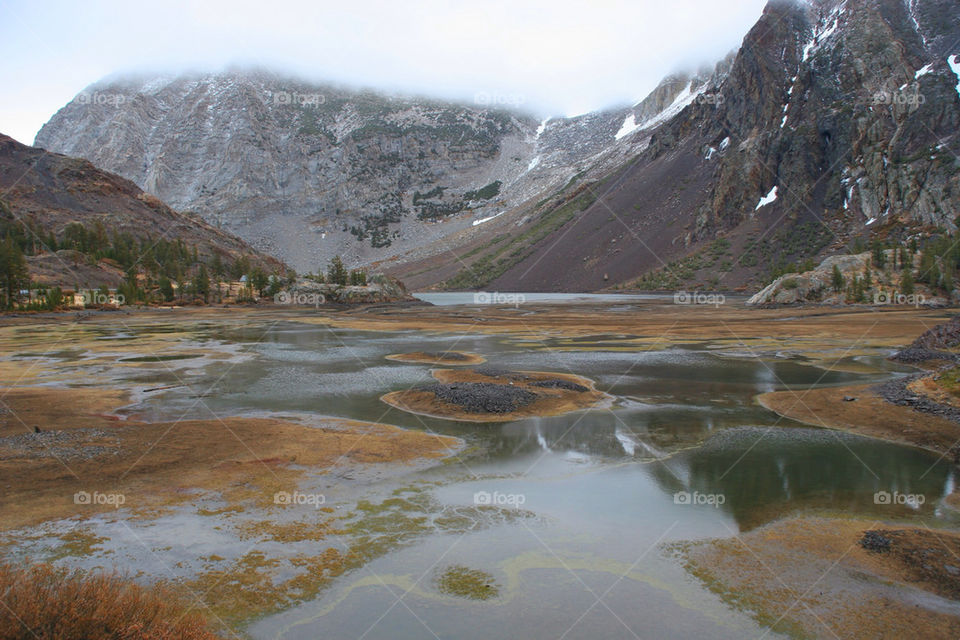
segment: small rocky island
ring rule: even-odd
[[[488,367],[469,370],[438,369],[431,371],[436,383],[408,390],[389,393],[380,398],[387,404],[409,412],[445,419],[474,422],[504,422],[535,416],[552,416],[596,406],[610,399],[608,395],[595,389],[593,381],[576,375],[544,372],[502,370]]]

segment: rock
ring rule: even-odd
[[[904,349],[891,356],[892,360],[909,364],[917,364],[929,360],[938,360],[957,361],[957,355],[946,351],[960,345],[960,316],[955,316],[947,322],[933,327],[925,332]]]
[[[889,537],[884,536],[880,532],[872,530],[868,530],[863,535],[859,543],[861,547],[869,551],[878,552],[889,552],[892,541]]]
[[[848,396],[844,396],[843,399],[844,402],[852,402],[857,400],[857,398],[856,397]]]
[[[794,304],[808,302],[818,302],[827,303],[835,301],[842,301],[842,296],[833,297],[832,281],[834,265],[838,268],[849,283],[853,275],[862,276],[865,265],[869,264],[871,254],[866,252],[855,255],[839,255],[826,258],[815,269],[802,273],[790,273],[779,277],[747,301],[747,305]]]
[[[417,299],[410,295],[401,281],[393,277],[377,275],[371,278],[367,286],[345,286],[315,282],[311,280],[304,279],[275,296],[275,302],[282,304],[293,304],[299,306],[317,306],[327,304],[343,304],[347,305],[364,304],[376,304],[417,301]]]
[[[420,389],[432,392],[441,400],[455,405],[468,412],[475,413],[510,413],[535,401],[538,395],[526,390],[508,385],[488,383],[439,383]]]

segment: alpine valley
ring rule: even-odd
[[[735,53],[696,72],[670,75],[639,104],[572,117],[541,120],[519,111],[344,89],[261,70],[233,70],[220,73],[108,78],[87,88],[52,117],[36,136],[36,146],[88,160],[131,181],[176,209],[188,212],[306,273],[339,254],[351,265],[387,270],[415,288],[483,288],[531,291],[594,291],[613,287],[668,288],[707,286],[755,291],[785,266],[849,251],[854,241],[880,237],[891,243],[956,231],[960,200],[960,15],[954,0],[828,0],[805,2],[772,0]]]

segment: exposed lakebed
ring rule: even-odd
[[[117,566],[151,579],[175,577],[224,606],[217,611],[255,638],[283,638],[558,637],[731,637],[762,634],[766,629],[747,612],[730,606],[691,575],[665,547],[683,541],[732,536],[790,514],[808,512],[876,518],[920,518],[932,525],[954,522],[938,501],[955,487],[954,468],[926,451],[793,423],[754,403],[755,395],[776,390],[878,382],[904,371],[883,361],[883,348],[853,358],[837,371],[811,365],[808,355],[746,353],[735,345],[696,344],[639,350],[629,336],[610,335],[532,342],[524,336],[358,330],[303,323],[294,315],[249,315],[173,323],[145,317],[111,325],[108,320],[72,329],[70,344],[54,350],[57,328],[6,327],[9,385],[18,368],[35,367],[36,376],[20,384],[121,387],[133,394],[120,418],[152,420],[204,420],[216,416],[271,417],[318,425],[326,415],[461,438],[464,445],[441,463],[331,468],[299,478],[299,492],[323,496],[323,503],[289,508],[236,504],[201,490],[155,514],[138,513],[135,504],[90,516],[49,521],[25,534],[13,531],[7,552],[84,567]],[[490,367],[509,372],[533,371],[585,377],[612,398],[610,403],[558,415],[478,424],[405,412],[381,401],[381,395],[437,384],[430,365],[388,360],[397,353],[441,354],[450,350],[480,354]],[[925,495],[924,504],[895,507],[875,504],[875,491]],[[263,596],[242,603],[253,616],[226,607],[248,590]]]

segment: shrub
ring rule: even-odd
[[[144,587],[115,573],[86,573],[56,568],[46,563],[22,567],[0,563],[0,593],[4,594],[5,607],[0,607],[0,640],[47,640],[73,638],[89,640],[214,640],[220,637],[212,633],[206,620],[187,606],[176,594],[163,586]]]

